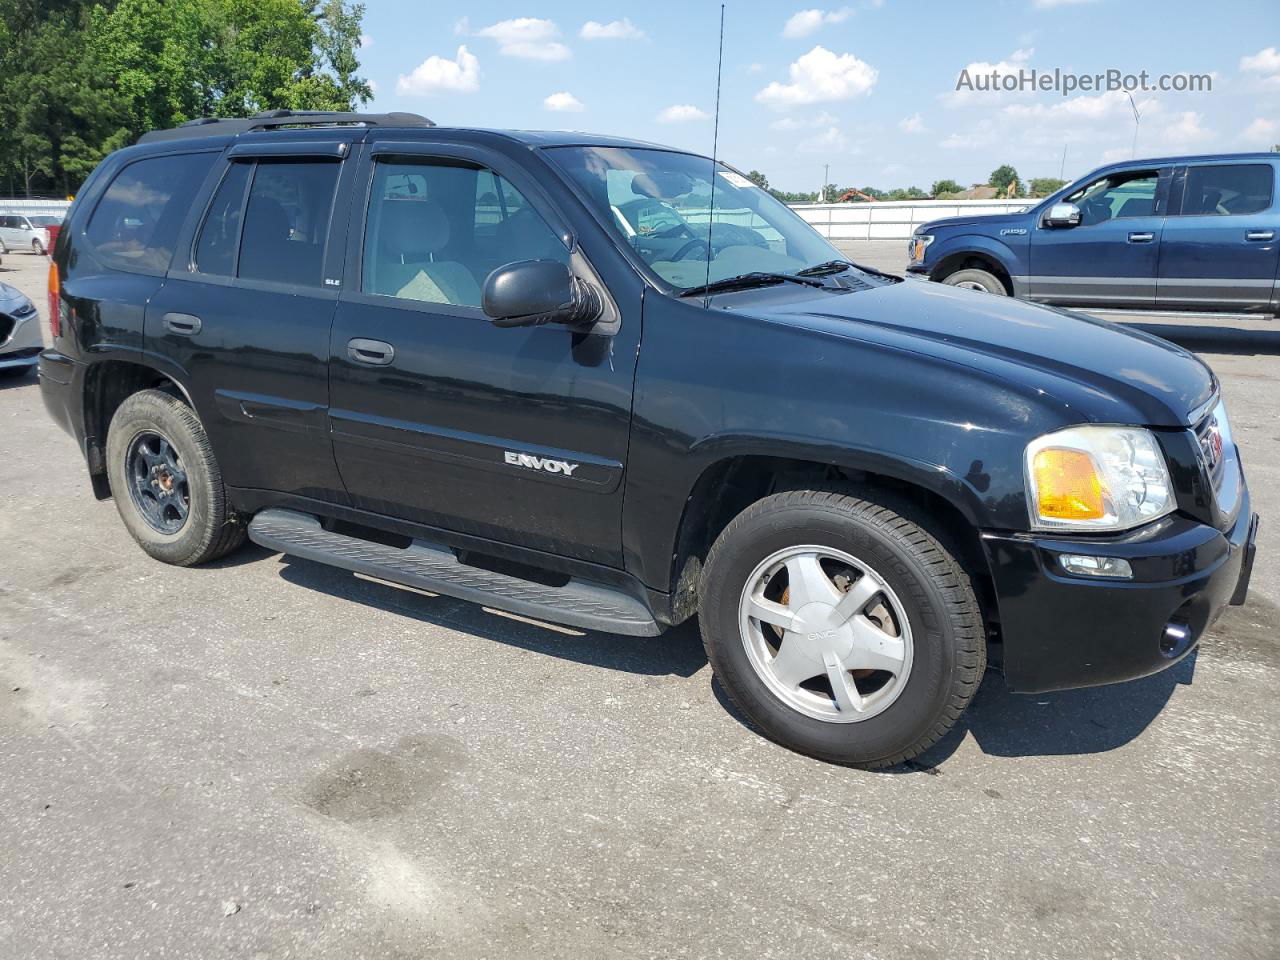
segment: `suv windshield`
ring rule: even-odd
[[[662,279],[683,291],[750,273],[793,273],[841,259],[841,254],[789,208],[734,170],[703,157],[655,149],[600,147],[558,147],[546,151],[583,191],[603,221]],[[714,178],[714,217],[711,209]]]

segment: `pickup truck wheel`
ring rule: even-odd
[[[127,529],[145,552],[156,559],[180,566],[196,565],[227,554],[245,542],[245,529],[231,508],[210,443],[198,418],[182,400],[158,390],[147,390],[129,396],[116,411],[109,425],[106,454],[108,480],[117,509]]]
[[[908,517],[910,505],[898,505],[901,512],[837,492],[807,490],[781,493],[760,500],[737,517],[718,538],[708,558],[701,585],[700,623],[709,661],[731,699],[767,736],[790,748],[827,761],[876,769],[902,763],[936,743],[955,723],[978,688],[986,663],[985,637],[979,609],[966,572],[941,542]]]
[[[1003,296],[1007,295],[1007,291],[1001,281],[994,275],[984,270],[972,268],[958,271],[949,275],[943,280],[944,284],[962,288],[982,291],[993,294]]]

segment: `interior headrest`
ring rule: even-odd
[[[246,236],[272,241],[277,241],[289,238],[291,230],[290,218],[286,210],[277,200],[267,197],[259,197],[251,200],[246,215],[246,227],[253,226],[245,231]]]
[[[384,202],[381,211],[380,239],[383,249],[391,253],[420,252],[435,254],[449,244],[450,228],[448,219],[439,203],[433,200],[403,199],[391,199]]]

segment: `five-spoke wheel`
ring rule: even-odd
[[[190,492],[187,475],[177,451],[165,437],[152,431],[143,431],[134,438],[127,453],[129,474],[132,480],[130,490],[135,505],[150,526],[161,534],[175,534],[185,524],[190,510]]]

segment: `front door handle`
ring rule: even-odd
[[[1275,230],[1248,230],[1246,233],[1246,241],[1263,242],[1270,241],[1275,238]]]
[[[1146,243],[1151,242],[1154,238],[1153,232],[1130,232],[1128,235],[1128,242],[1135,243]]]
[[[194,315],[179,313],[166,313],[162,319],[163,325],[170,332],[185,336],[194,336],[202,330],[202,322],[200,318]]]
[[[351,360],[359,363],[371,365],[387,365],[393,361],[395,352],[393,346],[386,342],[362,338],[354,338],[348,341],[348,355]]]

